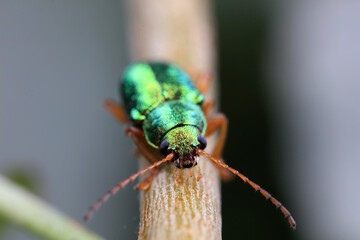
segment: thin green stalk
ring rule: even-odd
[[[0,175],[0,215],[11,222],[27,230],[32,233],[45,239],[58,240],[98,240],[102,238],[86,229],[75,221],[64,215],[57,210],[50,206],[41,199],[3,177]]]

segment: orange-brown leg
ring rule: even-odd
[[[117,103],[114,100],[110,99],[106,99],[104,103],[104,107],[118,120],[124,124],[128,123],[128,121],[129,121],[125,112],[122,106]]]
[[[152,147],[148,144],[146,140],[143,132],[141,129],[131,126],[130,127],[126,127],[125,132],[128,136],[130,136],[138,148],[138,150],[149,162],[154,163],[158,161],[163,157]],[[105,108],[118,120],[126,125],[129,121],[123,108],[117,103],[113,100],[109,99],[104,102]],[[144,190],[148,188],[151,184],[152,179],[158,173],[158,169],[154,168],[146,179],[138,184],[135,189],[140,189]]]
[[[153,163],[157,162],[159,159],[163,159],[159,152],[148,144],[146,140],[143,132],[142,129],[135,127],[131,126],[127,126],[129,127],[126,127],[125,132],[128,136],[130,136],[138,148],[138,151],[144,155],[146,159]],[[108,99],[104,102],[105,109],[106,108],[116,119],[125,124],[127,124],[129,121],[123,108],[117,103],[114,100]]]
[[[204,73],[200,73],[197,71],[196,71],[189,69],[185,69],[188,74],[193,81],[196,87],[199,91],[200,93],[205,94],[206,94],[210,85],[212,79],[212,75],[210,72]]]
[[[201,178],[201,173],[200,168],[197,164],[196,166],[197,170],[197,182],[199,182]]]
[[[223,113],[219,113],[209,119],[208,121],[207,130],[205,136],[208,136],[212,134],[217,130],[219,129],[220,130],[220,134],[219,139],[212,154],[214,157],[219,159],[221,156],[225,142],[227,133],[228,122],[226,117]]]
[[[227,132],[227,127],[228,123],[227,119],[224,114],[220,113],[219,113],[215,115],[215,116],[208,120],[208,125],[206,133],[206,137],[212,134],[217,130],[220,129],[220,135],[217,143],[212,154],[215,158],[220,159],[221,157],[226,138]],[[227,170],[216,165],[219,171],[219,173],[223,181],[229,181],[233,179],[233,174],[232,174],[228,171]]]
[[[194,78],[194,82],[196,86],[200,93],[205,94],[207,93],[211,82],[212,76],[210,73],[204,73],[199,75]]]
[[[135,189],[140,190],[147,190],[151,185],[153,178],[158,174],[159,170],[157,167],[155,168],[153,168],[150,172],[148,176],[135,187]]]
[[[180,184],[182,183],[181,178],[181,174],[178,174],[179,168],[178,170],[177,166],[173,172],[173,177],[179,185]]]
[[[159,161],[162,157],[158,151],[148,144],[145,138],[144,134],[142,130],[136,127],[131,126],[126,128],[125,131],[126,134],[131,137],[134,142],[138,148],[139,151],[149,162],[154,163]],[[153,168],[155,169],[152,169],[149,175],[135,187],[138,190],[147,190],[151,185],[153,179],[158,173],[158,168]]]
[[[202,104],[202,109],[203,113],[206,118],[210,118],[209,117],[211,110],[214,106],[215,105],[213,100],[205,100]]]
[[[142,129],[132,126],[128,126],[125,130],[125,134],[131,137],[131,138],[137,147],[140,152],[149,162],[154,163],[160,160],[163,156],[154,148],[147,143],[145,136],[142,130]]]

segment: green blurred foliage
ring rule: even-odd
[[[39,182],[37,176],[37,174],[31,169],[23,166],[15,167],[8,169],[5,173],[1,174],[3,175],[15,183],[24,188],[37,195],[40,193]],[[6,239],[7,230],[11,228],[11,223],[6,220],[5,218],[0,215],[0,239]]]

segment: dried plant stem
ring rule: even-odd
[[[169,163],[162,168],[158,175],[153,181],[150,189],[141,194],[141,215],[139,235],[140,240],[183,240],[203,240],[216,240],[221,239],[221,223],[220,190],[218,172],[209,160],[200,157],[201,180],[197,181],[198,173],[196,168],[184,170],[176,170],[173,164]],[[131,0],[129,4],[130,10],[130,41],[132,48],[132,60],[158,60],[175,62],[196,74],[211,72],[215,75],[213,30],[210,7],[210,2],[206,0],[149,0],[145,1]],[[209,144],[207,151],[211,152],[212,146],[216,138],[208,139]],[[180,184],[174,179],[174,174],[181,175],[182,182]],[[141,168],[145,167],[146,161],[141,161]]]
[[[221,224],[219,183],[216,169],[209,163],[207,159],[201,159],[199,165],[202,176],[199,182],[196,181],[198,176],[196,168],[185,170],[176,170],[172,164],[168,164],[159,174],[154,180],[151,187],[148,191],[142,193],[141,204],[141,217],[139,239],[182,239],[186,240],[199,239],[221,239]],[[176,175],[181,173],[181,183],[177,182],[174,177],[174,170]]]
[[[78,240],[96,240],[103,239],[98,236],[85,229],[78,223],[70,219],[51,207],[35,196],[6,179],[0,176],[0,215],[6,219],[20,226],[37,235],[46,239],[61,240],[75,239]]]

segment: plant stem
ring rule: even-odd
[[[218,173],[216,169],[208,159],[200,158],[199,162],[202,178],[198,181],[196,168],[177,170],[172,163],[165,165],[154,179],[150,189],[141,193],[141,213],[139,239],[144,240],[186,240],[206,240],[221,240],[221,225],[220,188]],[[145,1],[133,0],[129,2],[130,11],[130,41],[132,49],[132,60],[170,61],[178,64],[186,69],[199,74],[210,72],[215,74],[213,29],[211,15],[210,0],[149,0]],[[208,139],[208,146],[207,151],[211,152],[212,148],[217,137]],[[174,170],[177,175],[181,174],[182,183],[178,183],[174,177]],[[141,168],[145,167],[147,163],[142,159]],[[210,94],[207,98],[214,96]]]
[[[89,240],[96,240],[103,239],[98,236],[85,229],[78,223],[62,214],[48,205],[42,200],[1,176],[0,177],[0,215],[6,219],[20,226],[37,235],[46,239],[61,240],[71,240],[73,239],[80,240],[84,239]]]

